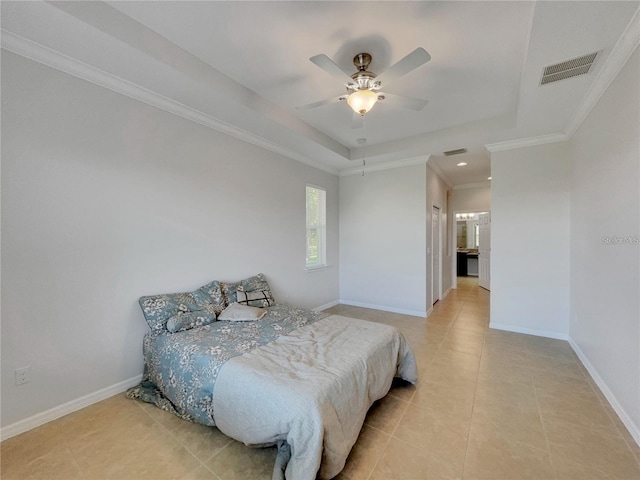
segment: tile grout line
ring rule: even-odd
[[[556,480],[560,480],[558,474],[555,464],[552,458],[552,453],[548,436],[546,423],[543,417],[541,408],[538,396],[538,387],[536,387],[535,379],[532,378],[532,384],[537,408],[538,416],[540,420],[542,427],[544,435],[547,452],[549,458],[549,462],[553,473]],[[526,353],[529,355],[529,352]]]
[[[475,403],[478,389],[478,381],[480,368],[482,361],[482,356],[484,352],[484,348],[486,340],[486,330],[487,326],[485,326],[483,333],[483,340],[480,352],[480,360],[478,363],[478,369],[476,373],[476,383],[473,396],[471,414],[468,424],[467,437],[465,445],[465,449],[464,456],[462,463],[462,467],[461,478],[464,479],[466,467],[467,467],[467,459],[470,439],[471,433],[471,427],[473,419],[473,415],[475,407]],[[466,301],[466,299],[463,303],[463,306]]]
[[[396,439],[402,442],[402,440],[396,438],[394,435],[399,425],[406,414],[408,409],[412,402],[409,400],[403,412],[391,433],[385,445],[382,450],[382,453],[373,466],[369,474],[366,478],[366,480],[371,480],[377,466],[387,450],[392,439]],[[442,341],[439,342],[435,353],[426,366],[433,362],[438,353],[442,349],[442,345],[448,334],[451,327],[462,307],[462,306],[457,309],[453,320],[447,325],[447,329]],[[425,317],[425,326],[427,325],[428,317]],[[369,427],[379,431],[382,431],[374,427],[370,426]],[[465,300],[463,300],[461,305],[464,305]],[[414,393],[411,398],[416,395]]]
[[[411,403],[403,401],[403,403],[406,403],[404,410],[398,421],[390,434],[388,434],[389,438],[388,438],[386,443],[382,450],[382,453],[373,466],[370,473],[367,477],[367,480],[371,479],[372,475],[373,475],[378,464],[386,452],[392,439],[396,437],[392,436],[395,432],[406,413]],[[369,426],[375,430],[382,431],[374,427]]]
[[[197,456],[185,445],[177,437],[177,436],[157,419],[155,418],[140,405],[139,406],[149,418],[150,418],[163,429],[183,448],[198,461],[200,465],[213,474],[217,479],[222,480],[218,475],[214,472]],[[215,456],[221,452],[225,449],[231,444],[233,440],[229,438],[229,442],[223,447],[216,452],[215,452],[208,458],[207,462],[211,460]],[[195,467],[190,473],[192,473],[200,467]],[[137,399],[133,401],[140,402]],[[167,413],[172,414],[169,412],[165,412]],[[218,428],[216,427],[210,427],[213,428]]]

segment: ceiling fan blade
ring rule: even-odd
[[[379,97],[385,97],[381,101],[384,103],[388,103],[400,106],[400,107],[418,111],[422,110],[427,104],[428,100],[411,97],[397,95],[379,92]]]
[[[355,112],[353,112],[351,124],[351,128],[355,130],[358,129],[363,129],[364,127],[364,116],[361,115]]]
[[[354,82],[350,75],[343,70],[328,57],[323,54],[312,56],[309,60],[316,65],[328,73],[341,81],[347,84],[353,84]]]
[[[296,109],[301,110],[305,110],[314,108],[334,103],[345,100],[346,96],[344,95],[340,95],[342,96],[335,97],[321,101],[320,101],[305,105],[296,107]]]
[[[406,74],[424,64],[428,62],[431,58],[430,54],[425,50],[423,48],[419,47],[376,77],[375,81],[380,82],[383,87],[391,83]]]

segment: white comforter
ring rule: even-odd
[[[417,366],[411,348],[402,334],[394,327],[361,320],[333,315],[294,331],[274,341],[228,361],[220,369],[213,394],[214,415],[215,423],[222,432],[248,445],[258,446],[278,444],[278,452],[273,478],[293,480],[331,479],[341,471],[363,425],[366,413],[374,401],[386,395],[395,376],[413,383],[417,382]]]

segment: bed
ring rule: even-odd
[[[145,373],[142,385],[128,392],[128,396],[151,402],[188,420],[216,427],[229,436],[248,445],[257,447],[277,445],[278,449],[273,475],[274,479],[305,480],[333,478],[341,471],[362,427],[367,411],[373,403],[387,394],[395,376],[414,384],[417,380],[417,367],[410,345],[398,330],[387,325],[346,317],[314,312],[269,301],[261,301],[262,317],[248,321],[226,320],[210,321],[205,309],[179,313],[192,319],[193,326],[172,332],[155,329],[145,335],[143,343]],[[227,292],[218,308],[239,303],[231,302]],[[188,308],[202,308],[186,301]]]

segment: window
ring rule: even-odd
[[[322,188],[306,185],[306,268],[313,268],[326,266],[326,191]]]

